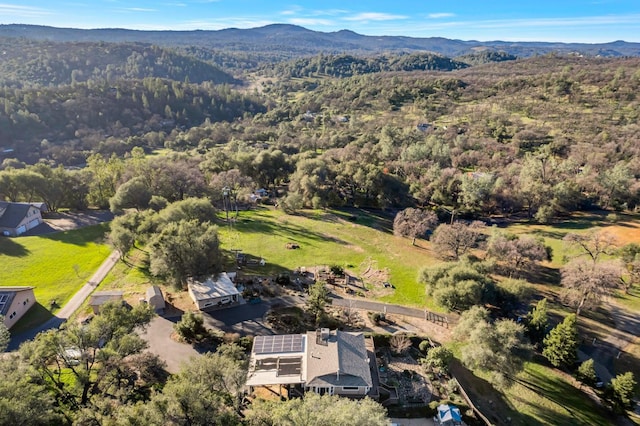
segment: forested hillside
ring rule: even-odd
[[[161,147],[188,154],[205,180],[232,169],[261,186],[287,185],[285,204],[290,208],[352,205],[387,208],[426,205],[455,210],[464,215],[519,214],[544,222],[579,209],[598,207],[622,209],[633,208],[639,203],[640,156],[637,91],[640,86],[639,60],[549,56],[488,64],[447,72],[422,71],[382,72],[339,78],[313,71],[305,78],[290,78],[295,72],[285,64],[268,78],[263,75],[248,76],[255,81],[252,95],[244,95],[230,87],[206,83],[198,85],[161,79],[121,80],[113,84],[90,82],[48,88],[1,91],[5,108],[0,113],[3,142],[16,151],[5,155],[4,168],[42,160],[50,164],[83,164],[91,153],[122,156],[137,145],[149,150]],[[115,176],[116,186],[133,176]],[[317,57],[314,70],[329,57]]]
[[[449,71],[468,67],[466,63],[456,61],[446,57],[427,53],[419,54],[395,55],[389,56],[359,57],[348,55],[321,55],[309,58],[304,58],[278,64],[276,67],[266,67],[265,70],[274,70],[270,75],[296,77],[304,77],[316,74],[323,74],[335,77],[349,77],[354,75],[375,73],[389,71],[406,71],[429,70]]]
[[[14,87],[27,87],[37,85],[49,86],[85,82],[91,80],[104,80],[111,82],[121,79],[141,79],[147,77],[159,77],[184,82],[201,83],[207,81],[215,83],[235,83],[235,79],[212,64],[197,59],[192,56],[180,54],[170,49],[136,43],[66,42],[35,41],[22,38],[0,38],[0,50],[2,57],[0,64],[0,85]]]

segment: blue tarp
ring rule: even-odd
[[[462,420],[460,411],[457,407],[450,405],[446,405],[442,404],[444,405],[439,405],[437,409],[438,413],[438,420],[441,425],[450,425],[461,424]]]

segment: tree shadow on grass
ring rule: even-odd
[[[282,221],[275,222],[270,218],[261,221],[259,213],[255,213],[249,218],[243,218],[237,223],[236,228],[238,231],[255,233],[283,237],[293,242],[308,244],[314,241],[322,242],[329,241],[341,244],[347,244],[346,242],[337,238],[318,232],[313,231],[309,229],[295,224],[288,220],[285,215]],[[310,216],[296,215],[303,217],[308,217]]]
[[[108,224],[98,224],[74,230],[59,232],[52,234],[43,235],[41,238],[48,239],[54,241],[59,241],[64,243],[82,246],[86,246],[90,243],[100,243],[104,242],[105,234],[109,229]]]
[[[531,404],[530,407],[536,410],[538,417],[542,418],[544,424],[568,425],[577,424],[599,424],[598,416],[605,419],[607,415],[606,410],[594,402],[585,394],[577,389],[570,383],[558,376],[546,374],[543,370],[530,368],[526,379],[519,378],[515,379],[517,383],[557,405],[562,410],[550,410],[541,406],[535,407]]]
[[[30,251],[16,241],[15,239],[3,237],[0,237],[0,255],[4,255],[12,257],[24,257],[29,255]]]

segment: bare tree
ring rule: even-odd
[[[581,251],[580,255],[587,255],[595,265],[603,254],[611,254],[615,249],[617,242],[615,236],[603,230],[594,231],[584,234],[568,233],[563,240],[571,246],[578,247]]]
[[[460,222],[455,222],[451,224],[442,224],[437,227],[432,238],[432,242],[439,252],[456,260],[477,244],[482,230],[485,226],[483,222],[475,221],[468,225]]]
[[[543,242],[535,238],[528,236],[511,236],[500,233],[492,235],[489,241],[487,250],[489,255],[505,263],[505,267],[509,272],[510,277],[515,272],[517,272],[530,269],[537,261],[541,261],[547,258],[547,252]]]
[[[403,355],[411,346],[411,342],[409,338],[404,334],[394,334],[390,339],[390,345],[392,352],[399,355]]]
[[[576,315],[580,315],[581,310],[609,295],[618,287],[622,284],[621,278],[622,272],[622,267],[618,261],[599,262],[595,263],[585,259],[575,259],[561,269],[561,273],[562,277],[561,281],[562,285],[566,290],[565,297],[568,302],[576,307]]]
[[[427,210],[408,208],[399,212],[395,217],[393,225],[394,234],[405,237],[412,237],[412,245],[415,245],[415,241],[417,237],[425,236],[428,231],[433,231],[438,224],[438,217],[434,212]]]

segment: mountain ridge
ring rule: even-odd
[[[347,29],[331,32],[314,31],[301,26],[286,24],[271,24],[266,26],[247,29],[229,28],[218,30],[158,30],[152,31],[115,28],[91,29],[62,28],[21,24],[2,24],[0,28],[0,37],[14,37],[41,40],[64,41],[138,42],[172,47],[195,46],[234,51],[268,51],[281,56],[298,56],[311,55],[323,52],[334,53],[371,53],[407,51],[427,51],[453,57],[468,54],[481,49],[488,49],[505,52],[520,57],[526,57],[552,53],[618,57],[625,56],[640,56],[640,43],[629,42],[618,40],[606,43],[529,42],[495,40],[487,41],[448,39],[442,37],[374,36],[362,35]]]

